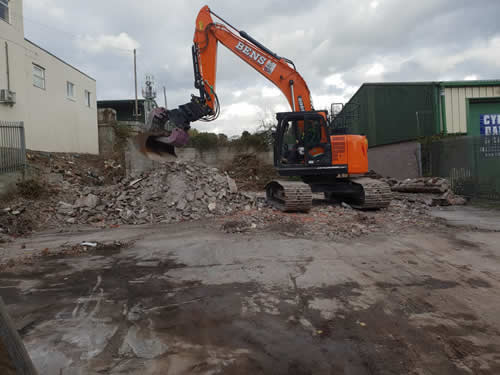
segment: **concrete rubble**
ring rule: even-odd
[[[391,187],[393,191],[413,193],[444,193],[448,191],[450,187],[448,180],[444,178],[434,177],[430,178],[424,178],[406,179],[397,183]]]
[[[267,206],[263,201],[258,201],[254,208],[246,207],[244,211],[220,218],[221,230],[228,233],[278,232],[290,237],[297,237],[323,239],[350,239],[377,232],[394,233],[417,227],[421,227],[430,229],[439,227],[439,221],[429,216],[430,207],[424,202],[418,200],[405,198],[403,194],[391,202],[390,206],[386,209],[371,211],[361,211],[352,209],[348,204],[331,204],[322,199],[314,199],[312,210],[308,213],[284,213]]]
[[[386,178],[382,179],[391,185],[394,192],[394,198],[389,208],[373,212],[361,212],[353,209],[346,203],[328,204],[317,197],[310,213],[292,214],[279,212],[266,204],[262,188],[255,192],[242,191],[240,181],[232,178],[230,174],[202,164],[179,162],[163,163],[155,170],[125,177],[121,165],[114,161],[87,159],[83,156],[63,155],[51,155],[50,158],[35,154],[35,165],[41,172],[42,184],[46,189],[37,200],[20,196],[0,204],[0,240],[5,242],[12,236],[23,236],[35,231],[56,229],[61,231],[74,230],[75,225],[103,228],[132,224],[172,223],[184,221],[220,217],[222,230],[232,232],[270,230],[308,237],[349,238],[381,230],[389,231],[412,224],[425,225],[429,224],[427,212],[430,206],[465,204],[465,199],[453,194],[446,179],[438,178],[425,178],[400,181]],[[420,191],[425,193],[408,193],[408,191]],[[440,192],[435,195],[428,192]],[[245,187],[248,181],[243,181]]]
[[[391,184],[391,190],[395,192],[408,193],[438,194],[440,195],[424,196],[423,202],[430,206],[438,206],[461,205],[466,204],[466,199],[454,193],[451,189],[450,183],[447,179],[438,177],[423,177],[421,178],[408,179],[401,181],[394,181],[394,179],[387,179],[387,183]]]
[[[135,176],[123,177],[116,183],[105,185],[89,184],[75,178],[75,172],[69,175],[65,172],[61,173],[62,177],[57,183],[53,182],[54,176],[47,182],[48,190],[43,199],[32,200],[20,197],[2,205],[0,209],[0,233],[15,235],[24,235],[35,229],[61,228],[77,224],[88,224],[99,227],[106,227],[127,224],[168,223],[225,215],[255,204],[255,197],[239,191],[232,178],[216,169],[204,165],[174,162],[162,164],[158,169]],[[14,224],[26,221],[20,226]],[[75,164],[70,163],[72,170]]]
[[[107,225],[158,223],[167,223],[188,220],[193,220],[227,214],[251,204],[251,197],[239,192],[234,181],[228,176],[221,173],[215,168],[209,168],[205,166],[176,162],[162,165],[159,169],[152,172],[146,172],[141,175],[123,179],[120,183],[114,185],[102,187],[86,187],[80,192],[81,196],[74,201],[66,202],[60,201],[57,206],[55,217],[58,221],[69,223],[100,223]]]

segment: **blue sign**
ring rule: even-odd
[[[481,114],[480,117],[480,134],[483,135],[500,135],[500,114]]]

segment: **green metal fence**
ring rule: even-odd
[[[470,197],[500,200],[500,136],[496,136],[466,136],[451,138],[433,142],[423,147],[424,172],[429,175],[449,178],[454,191],[459,194]]]

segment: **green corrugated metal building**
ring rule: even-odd
[[[346,128],[350,134],[367,134],[370,147],[413,140],[423,136],[429,136],[442,133],[467,134],[473,135],[480,134],[484,127],[482,123],[484,115],[488,115],[496,121],[495,115],[500,113],[500,80],[485,81],[423,82],[379,83],[367,83],[363,84],[333,120],[333,128]],[[500,135],[500,116],[498,130]]]

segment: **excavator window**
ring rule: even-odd
[[[303,132],[297,125],[297,121],[287,121],[284,126],[283,144],[282,157],[282,161],[286,164],[304,164],[304,143]]]
[[[307,150],[317,146],[321,143],[321,124],[319,120],[306,120],[304,126],[304,146]]]
[[[304,138],[305,158],[307,164],[319,164],[327,163],[327,157],[329,146],[326,135],[326,124],[324,118],[313,118],[305,119],[304,124]]]
[[[278,159],[275,159],[278,164],[285,166],[290,166],[329,165],[331,164],[330,155],[331,155],[328,135],[328,131],[324,117],[317,113],[300,113],[289,112],[277,114],[278,124],[277,130],[278,134],[278,140],[275,152],[279,152]]]

